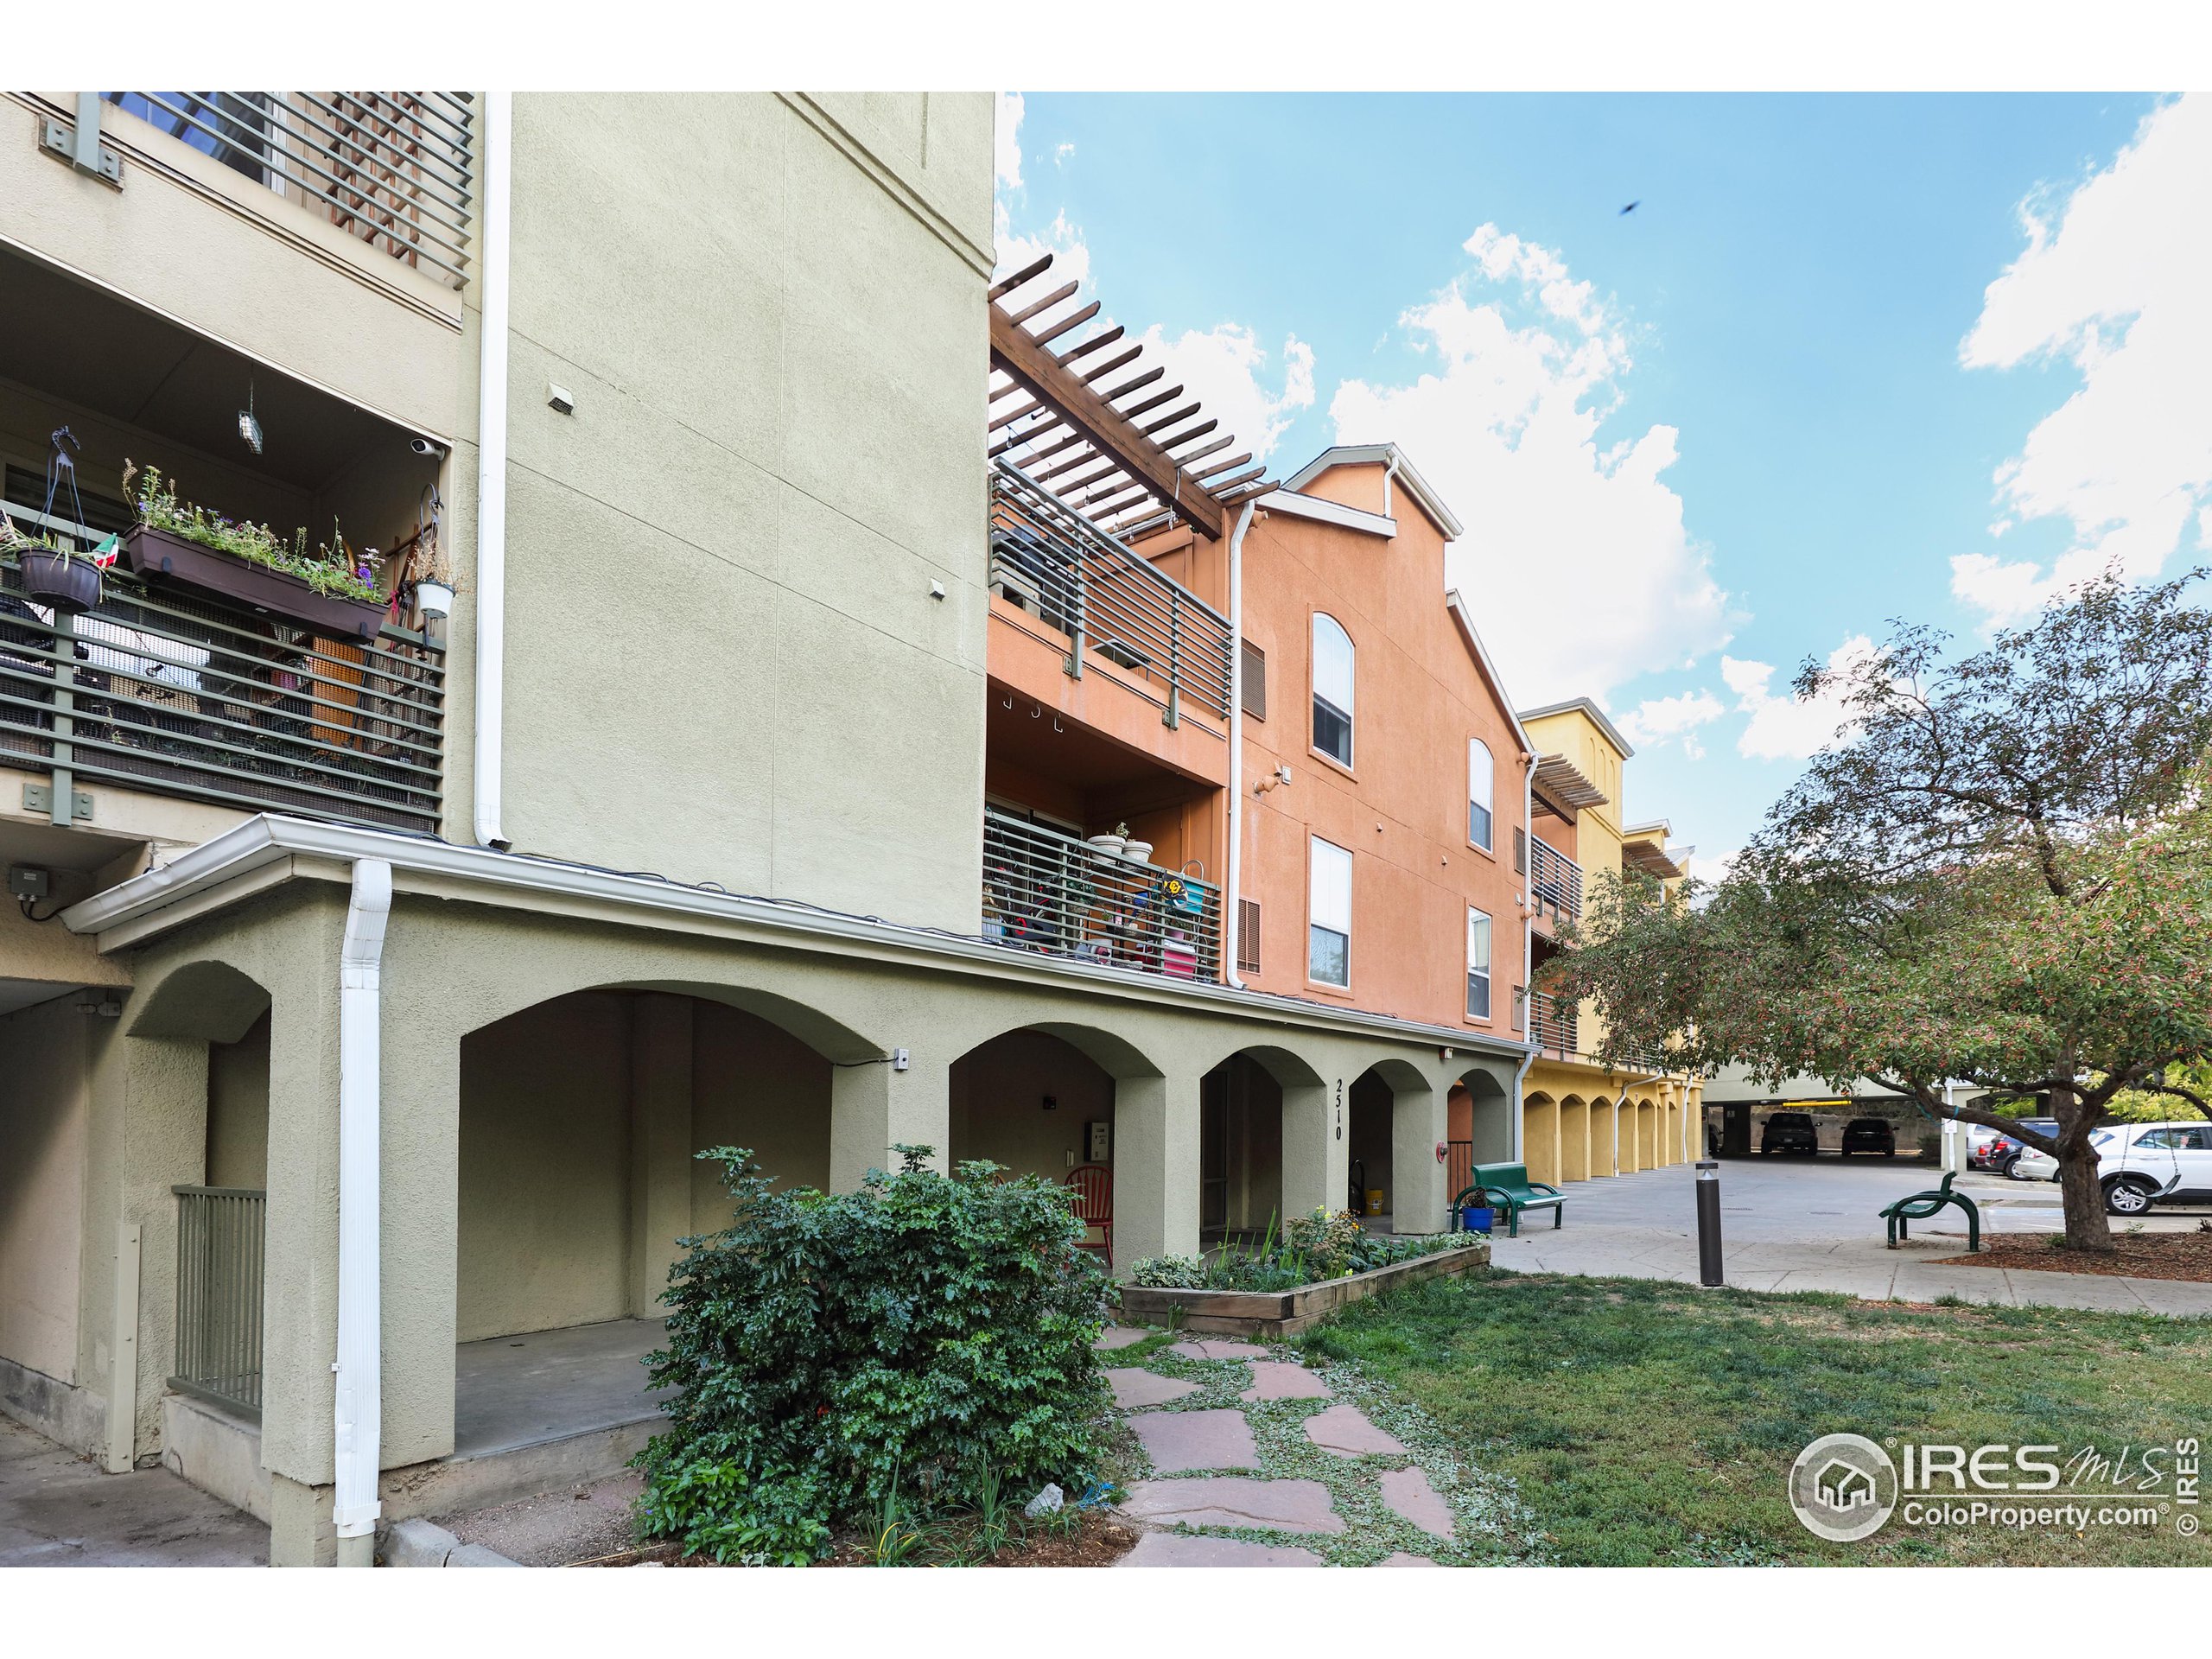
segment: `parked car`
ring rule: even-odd
[[[1842,1133],[1840,1154],[1847,1157],[1855,1153],[1867,1153],[1892,1158],[1897,1151],[1895,1127],[1888,1119],[1876,1117],[1862,1117],[1848,1121]]]
[[[2057,1179],[2058,1163],[2053,1155],[2034,1147],[2024,1147],[2018,1156],[2013,1160],[2006,1173],[2012,1179],[2028,1181],[2054,1181]]]
[[[1816,1155],[1818,1151],[1817,1133],[1812,1116],[1806,1112],[1774,1112],[1766,1120],[1763,1128],[1760,1148],[1761,1155],[1766,1155],[1777,1151]]]
[[[2200,1120],[2191,1122],[2116,1125],[2092,1135],[2091,1144],[2100,1154],[2099,1176],[2108,1212],[2125,1217],[2142,1216],[2155,1203],[2212,1203],[2212,1124]]]
[[[2003,1154],[1993,1156],[1989,1166],[2001,1174],[2010,1175],[2014,1166],[2024,1154],[2035,1149],[2016,1137],[2004,1137],[2006,1144]],[[2023,1127],[2055,1137],[2058,1132],[2057,1120],[2051,1118],[2018,1119]]]
[[[1995,1170],[2002,1161],[2016,1154],[2022,1146],[2018,1141],[1987,1126],[1968,1125],[1967,1128],[1967,1162],[1969,1168]]]

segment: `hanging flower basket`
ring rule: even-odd
[[[271,614],[308,626],[320,633],[341,639],[372,639],[379,632],[386,615],[386,604],[320,593],[303,579],[248,562],[142,524],[128,533],[123,545],[124,561],[131,570],[151,581],[215,594]]]
[[[88,611],[97,604],[100,591],[100,572],[88,557],[51,551],[25,551],[20,556],[27,594],[33,602],[73,616]]]

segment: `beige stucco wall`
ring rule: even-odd
[[[0,1357],[65,1382],[75,1382],[90,1092],[86,1049],[88,1017],[76,1011],[73,997],[64,997],[0,1018]]]
[[[236,1043],[211,1043],[208,1061],[208,1116],[206,1185],[260,1190],[266,1185],[270,1039],[269,1017],[265,1014]]]
[[[991,128],[985,94],[813,102],[767,96],[521,96],[515,105],[505,830],[518,848],[973,931],[977,925],[984,659],[983,429]],[[549,381],[575,394],[573,415],[547,407]]]
[[[830,1183],[830,1122],[831,1085],[830,1062],[790,1033],[757,1017],[711,1002],[698,1004],[695,1015],[693,1113],[689,1149],[698,1151],[727,1145],[751,1148],[764,1170],[783,1185],[826,1188]],[[690,1168],[690,1225],[701,1232],[717,1230],[728,1222],[728,1204],[719,1165],[693,1160]]]
[[[1087,1161],[1087,1122],[1114,1120],[1114,1077],[1065,1040],[1043,1033],[1023,1031],[1008,1033],[961,1058],[950,1068],[949,1082],[950,1147],[953,1160],[989,1160],[1016,1172],[1061,1181],[1074,1166]],[[1043,1104],[1048,1096],[1056,1103],[1050,1110]]]

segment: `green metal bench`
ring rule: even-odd
[[[1510,1236],[1517,1236],[1519,1221],[1523,1211],[1549,1209],[1554,1212],[1555,1231],[1562,1224],[1565,1196],[1556,1186],[1529,1180],[1525,1165],[1518,1164],[1476,1165],[1470,1172],[1471,1182],[1454,1200],[1452,1211],[1455,1218],[1466,1206],[1471,1197],[1478,1202],[1505,1210]]]
[[[1957,1173],[1946,1173],[1937,1189],[1916,1193],[1900,1199],[1878,1212],[1887,1223],[1887,1248],[1897,1249],[1900,1239],[1908,1237],[1910,1220],[1929,1218],[1949,1205],[1955,1205],[1964,1211],[1967,1221],[1970,1252],[1980,1250],[1980,1227],[1978,1206],[1969,1197],[1951,1191]]]

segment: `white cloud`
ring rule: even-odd
[[[1960,348],[1966,367],[2010,369],[2029,361],[2070,360],[2081,375],[2081,388],[2037,424],[1994,476],[2001,516],[1994,531],[2039,518],[2059,518],[2071,524],[2072,545],[2050,567],[1980,552],[1953,558],[1953,593],[1998,625],[2022,620],[2055,592],[2115,563],[2131,577],[2154,576],[2181,545],[2193,518],[2198,544],[2212,544],[2212,306],[2206,289],[2212,262],[2212,100],[2200,93],[2154,110],[2111,166],[2079,186],[2055,213],[2033,200],[2020,210],[2028,247],[1987,289],[1980,317]]]
[[[1709,690],[1700,690],[1645,701],[1618,720],[1616,723],[1632,746],[1644,752],[1662,747],[1670,741],[1679,740],[1688,759],[1701,760],[1706,753],[1696,729],[1724,716],[1727,708]]]
[[[1056,167],[1064,167],[1067,161],[1075,155],[1077,147],[1072,142],[1062,142],[1056,146],[1054,151],[1054,160]]]
[[[1808,759],[1844,731],[1847,722],[1840,699],[1832,690],[1808,699],[1772,690],[1773,664],[1723,656],[1720,665],[1723,680],[1737,698],[1736,709],[1750,716],[1736,743],[1738,753],[1753,760]],[[1829,656],[1828,667],[1842,671],[1872,654],[1876,647],[1866,635],[1847,638]]]
[[[1397,442],[1468,528],[1449,556],[1448,579],[1486,611],[1531,623],[1484,630],[1513,696],[1526,704],[1605,692],[1648,671],[1675,668],[1727,642],[1731,624],[1726,595],[1713,579],[1707,554],[1686,533],[1681,499],[1660,480],[1677,457],[1675,429],[1658,424],[1600,450],[1597,428],[1621,403],[1620,378],[1631,365],[1627,324],[1554,252],[1484,224],[1465,241],[1471,270],[1400,320],[1440,366],[1404,385],[1343,382],[1329,406],[1338,442]],[[1534,623],[1567,607],[1574,613],[1571,631]]]
[[[1249,449],[1258,460],[1266,460],[1295,416],[1315,402],[1314,353],[1293,334],[1283,346],[1281,391],[1270,391],[1261,382],[1268,355],[1251,329],[1234,323],[1222,323],[1207,331],[1187,331],[1171,341],[1156,325],[1140,337],[1147,353],[1145,362],[1166,366],[1165,385],[1182,384],[1186,394],[1173,404],[1178,409],[1194,397],[1203,404],[1203,417],[1221,422],[1206,440],[1232,433],[1236,440],[1228,450],[1201,463],[1205,467]]]
[[[994,147],[995,181],[1001,187],[1018,188],[1023,185],[1019,133],[1025,110],[1025,101],[1020,92],[998,92],[995,114]]]
[[[1695,880],[1707,883],[1717,883],[1724,880],[1732,871],[1740,849],[1733,849],[1710,856],[1692,853],[1687,862],[1687,874]]]

